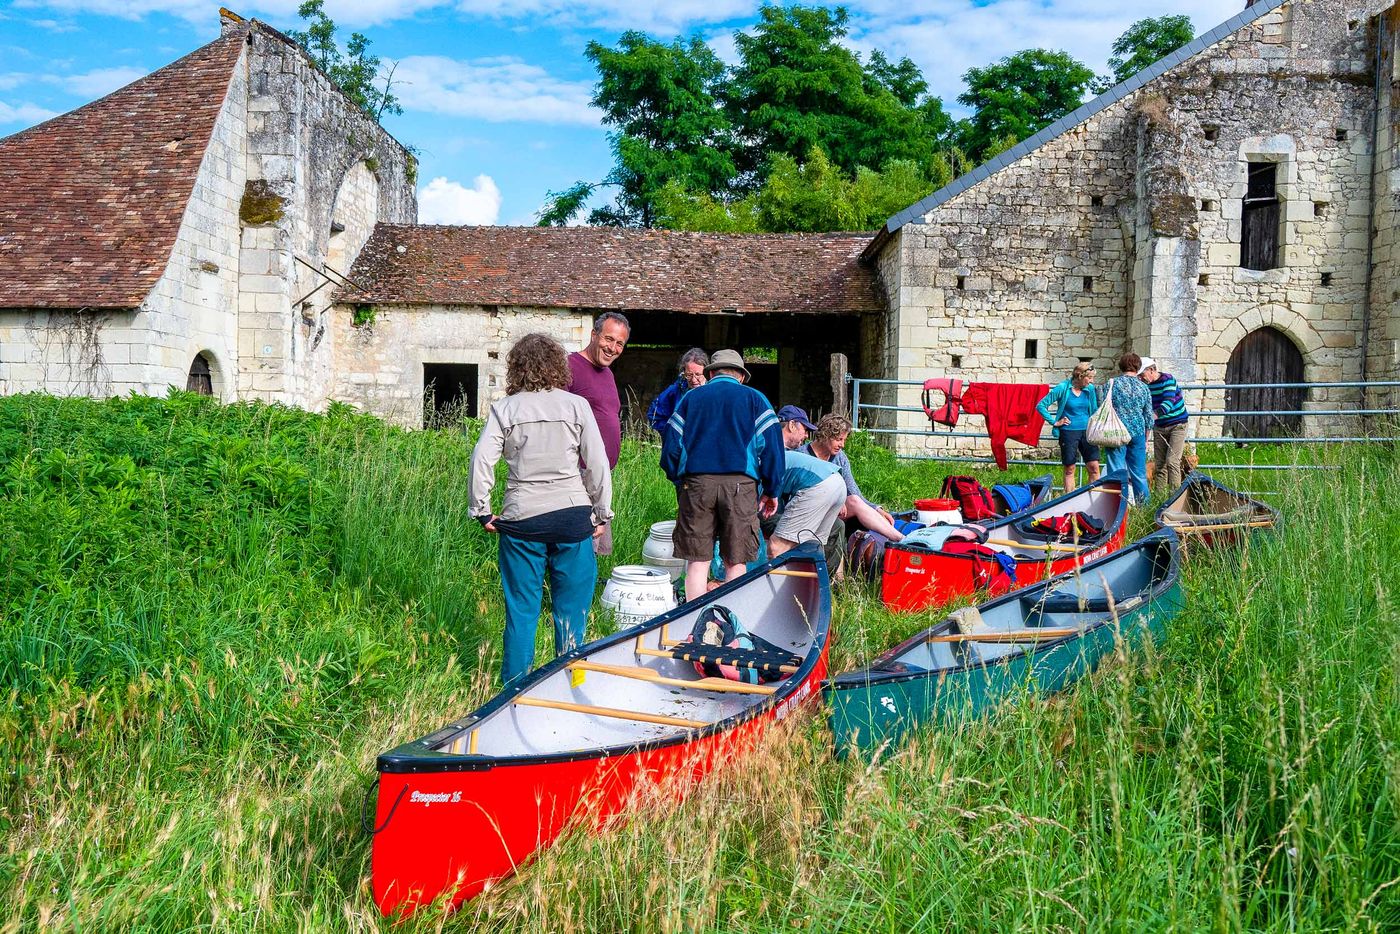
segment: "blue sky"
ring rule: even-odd
[[[625,29],[641,29],[660,39],[699,32],[725,60],[733,60],[733,32],[752,26],[760,4],[749,0],[679,0],[671,3],[640,0],[327,0],[326,7],[344,35],[361,30],[381,57],[398,63],[396,86],[406,113],[384,121],[397,138],[420,149],[420,215],[424,222],[529,224],[548,191],[605,175],[611,164],[605,131],[589,101],[595,76],[582,51],[591,39],[611,45]],[[7,135],[108,93],[218,36],[218,0],[0,0],[0,136]],[[879,48],[892,58],[908,56],[921,67],[933,90],[954,111],[966,69],[1030,47],[1061,48],[1102,72],[1114,38],[1141,17],[1181,13],[1190,16],[1199,34],[1240,11],[1243,1],[1169,0],[1154,4],[1114,0],[857,0],[850,3],[851,46],[862,53]],[[296,0],[222,0],[245,17],[256,17],[284,30],[298,27]]]

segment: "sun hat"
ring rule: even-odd
[[[1141,362],[1139,372],[1146,371],[1144,370],[1158,366],[1153,358],[1145,356],[1141,358]]]
[[[711,357],[709,364],[703,369],[707,379],[711,376],[712,372],[717,369],[730,369],[742,372],[746,381],[750,379],[751,375],[745,366],[741,355],[736,351],[729,349],[723,349],[715,352]]]

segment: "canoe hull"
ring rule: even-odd
[[[381,774],[374,826],[384,828],[374,838],[372,865],[374,900],[384,915],[404,914],[441,899],[440,907],[448,911],[480,893],[491,883],[511,874],[574,825],[600,826],[623,811],[642,786],[660,785],[678,797],[713,769],[750,748],[770,725],[787,717],[797,705],[813,701],[826,674],[825,650],[819,662],[790,696],[770,712],[731,730],[683,744],[613,756],[590,756],[573,761],[498,766],[482,771]]]
[[[897,612],[915,612],[939,606],[983,591],[989,596],[999,596],[1066,572],[1118,550],[1126,539],[1126,525],[1120,525],[1108,540],[1085,554],[1050,560],[1017,560],[1015,579],[1002,571],[992,569],[987,562],[977,562],[962,556],[887,548],[881,582],[881,596],[886,607]]]
[[[1077,638],[1034,652],[1010,658],[1002,663],[959,670],[937,678],[917,678],[829,691],[830,721],[838,754],[873,753],[897,744],[908,734],[926,724],[954,726],[980,717],[1021,694],[1051,694],[1062,691],[1093,672],[1104,658],[1114,653],[1120,642],[1127,651],[1164,640],[1166,623],[1180,608],[1182,600],[1179,583],[1150,603],[1122,615],[1117,626],[1100,626]]]
[[[827,570],[818,546],[803,545],[695,601],[558,657],[462,720],[380,755],[372,834],[372,891],[383,914],[405,916],[429,904],[448,911],[516,870],[574,826],[602,827],[640,797],[661,792],[676,801],[710,771],[747,751],[767,729],[817,697],[826,674],[831,605]],[[804,645],[794,673],[764,691],[736,693],[737,684],[700,686],[692,662],[676,660],[662,650],[672,626],[684,633],[709,605],[723,606],[784,647]],[[579,665],[597,665],[585,678]]]
[[[1190,474],[1183,483],[1157,510],[1155,520],[1158,528],[1170,528],[1177,532],[1187,545],[1198,543],[1208,548],[1230,548],[1242,545],[1252,533],[1276,528],[1279,520],[1278,510],[1258,500],[1225,486],[1206,474],[1197,471]],[[1222,520],[1221,515],[1232,510],[1247,510],[1243,516],[1226,515]]]
[[[1110,532],[1106,539],[1088,552],[1048,560],[1044,558],[1017,558],[1014,576],[1000,570],[995,562],[892,544],[885,549],[880,578],[881,600],[893,612],[918,612],[978,593],[997,596],[1034,584],[1110,554],[1122,547],[1127,535],[1126,505],[1122,498],[1122,486],[1127,474],[1116,473],[1050,501],[1037,503],[1017,514],[982,524],[995,539],[1033,516],[1058,515],[1068,511],[1088,493],[1095,490],[1109,494],[1117,487],[1117,507],[1112,513]]]

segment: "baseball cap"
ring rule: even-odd
[[[810,431],[815,431],[817,426],[811,422],[805,410],[799,407],[791,405],[785,405],[779,409],[777,413],[778,419],[782,422],[793,421],[797,421]]]

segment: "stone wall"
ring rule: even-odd
[[[1357,380],[1364,374],[1360,339],[1366,294],[1373,55],[1369,18],[1378,5],[1329,0],[1294,0],[1264,15],[902,227],[883,247],[878,260],[891,302],[886,374],[911,381],[942,374],[999,382],[1058,382],[1078,360],[1092,360],[1105,376],[1125,348],[1156,357],[1181,380],[1223,382],[1230,353],[1245,335],[1264,325],[1282,329],[1302,351],[1308,381]],[[1282,267],[1260,272],[1240,268],[1241,216],[1248,164],[1253,161],[1277,162],[1282,220]],[[1308,408],[1355,404],[1355,390],[1313,391]],[[904,437],[899,444],[906,452],[946,447],[950,442]],[[1223,391],[1189,399],[1193,407],[1224,408]],[[899,413],[902,428],[926,430],[922,413]],[[1219,433],[1221,418],[1202,418],[1194,426],[1198,434]],[[1337,420],[1305,419],[1308,433],[1335,430]],[[917,409],[919,390],[901,386],[898,404]]]
[[[324,342],[332,331],[328,301],[334,288],[321,269],[334,252],[340,265],[348,268],[375,222],[412,223],[416,218],[416,163],[403,146],[347,99],[288,38],[258,23],[252,31],[249,57],[247,185],[243,201],[243,242],[238,310],[240,396],[266,399],[313,408],[323,408],[337,375],[333,368],[334,350]],[[332,245],[332,220],[339,220],[347,228]]]
[[[570,353],[586,345],[593,319],[588,313],[540,308],[461,306],[379,306],[361,312],[361,317],[372,314],[372,323],[354,325],[355,309],[337,305],[328,313],[329,329],[335,331],[333,367],[337,377],[329,399],[346,403],[406,427],[422,426],[423,365],[427,363],[477,364],[478,368],[478,412],[483,415],[492,402],[504,396],[506,355],[512,345],[525,334],[538,331],[556,337]]]
[[[1375,201],[1373,270],[1367,338],[1369,379],[1385,381],[1400,381],[1400,316],[1396,312],[1400,296],[1400,206],[1400,47],[1400,7],[1393,7],[1378,20],[1380,61],[1379,114],[1377,128],[1377,162],[1374,180]],[[1371,408],[1391,408],[1400,406],[1400,390],[1393,387],[1373,390],[1366,401]]]

